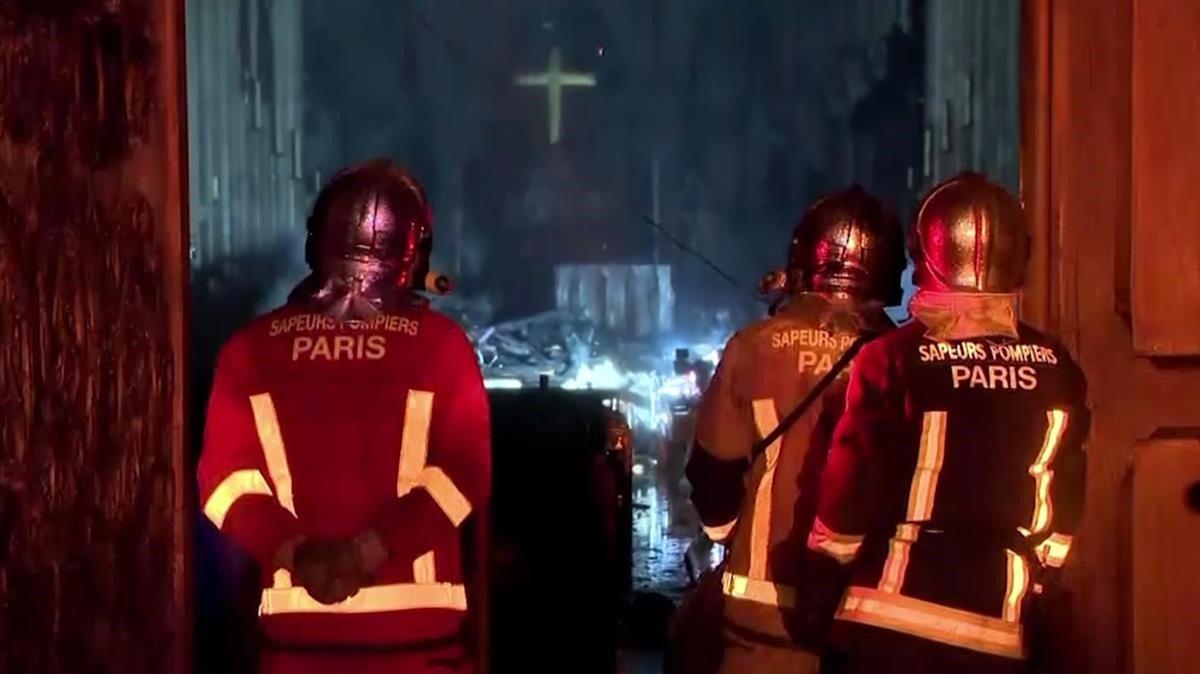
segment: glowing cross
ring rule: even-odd
[[[555,145],[560,139],[562,107],[562,87],[594,87],[597,82],[593,73],[571,72],[563,72],[561,54],[559,48],[553,48],[550,53],[548,68],[545,72],[520,74],[515,77],[515,82],[518,86],[535,87],[546,87],[548,97],[549,127],[549,142]]]

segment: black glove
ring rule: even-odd
[[[309,539],[296,546],[293,558],[294,578],[298,585],[305,588],[314,599],[328,605],[339,603],[357,594],[369,581],[361,567],[354,542],[348,540]]]
[[[390,555],[386,545],[381,536],[374,529],[367,529],[358,535],[352,542],[353,549],[357,566],[364,580],[364,585],[373,583],[376,574],[381,566],[386,562]]]

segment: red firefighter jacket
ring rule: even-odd
[[[703,397],[698,416],[695,443],[686,470],[692,489],[692,499],[709,538],[727,543],[729,551],[723,577],[726,621],[772,640],[811,641],[811,626],[800,621],[801,614],[814,608],[811,594],[816,576],[828,580],[813,563],[829,564],[818,555],[810,554],[805,545],[816,507],[816,489],[833,429],[841,413],[846,384],[845,371],[792,427],[755,458],[751,456],[752,445],[776,429],[780,422],[830,370],[859,334],[860,317],[816,295],[802,295],[789,301],[779,313],[742,329],[728,342],[716,372]],[[877,322],[887,322],[881,312]]]
[[[839,631],[867,625],[997,656],[1020,659],[1027,653],[1022,615],[1040,588],[1038,578],[1049,579],[1067,557],[1081,513],[1085,463],[1083,445],[1089,426],[1084,374],[1063,348],[1029,326],[1019,325],[1017,338],[994,336],[942,341],[932,339],[921,321],[915,321],[867,345],[856,359],[848,389],[846,411],[839,422],[821,482],[818,511],[808,545],[846,563],[856,558],[851,583],[838,610]]]
[[[205,515],[255,559],[264,574],[259,623],[272,644],[308,646],[395,646],[451,638],[460,632],[467,607],[463,580],[460,527],[473,509],[488,498],[490,483],[489,410],[474,352],[464,332],[450,320],[422,306],[358,322],[340,323],[296,305],[288,305],[255,321],[232,337],[220,353],[209,405],[199,472],[200,495]],[[313,599],[273,560],[281,544],[299,535],[314,537],[354,537],[370,526],[379,531],[391,554],[377,574],[377,584],[336,605],[323,605]]]

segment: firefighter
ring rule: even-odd
[[[263,585],[258,616],[265,643],[260,659],[264,673],[415,672],[472,672],[463,637],[468,607],[464,586],[462,526],[487,499],[490,486],[489,410],[474,351],[462,329],[432,309],[416,291],[428,285],[432,217],[422,190],[411,176],[387,160],[376,160],[339,172],[318,195],[307,225],[306,258],[314,273],[297,287],[285,305],[239,330],[221,349],[209,404],[199,474],[200,497],[206,517],[258,562]]]
[[[854,561],[851,581],[837,611],[832,640],[846,649],[849,672],[1013,673],[1030,671],[1028,653],[1037,634],[1030,621],[1047,610],[1046,601],[1058,588],[1056,575],[1067,557],[1081,512],[1085,440],[1089,426],[1084,374],[1060,344],[1017,320],[1018,300],[1031,248],[1018,201],[979,173],[964,173],[935,187],[923,201],[909,239],[917,291],[909,306],[913,321],[867,345],[856,359],[842,416],[821,481],[818,512],[808,546],[844,563]]]
[[[834,366],[859,335],[892,327],[882,307],[900,302],[900,276],[904,267],[903,234],[896,220],[883,204],[856,186],[820,200],[805,212],[793,234],[786,271],[788,299],[774,314],[741,330],[728,341],[721,362],[701,401],[694,444],[686,468],[694,503],[707,536],[728,546],[728,557],[720,578],[723,602],[721,673],[784,672],[795,674],[818,671],[824,629],[838,594],[824,602],[814,595],[821,562],[839,568],[807,550],[805,542],[815,507],[813,487],[822,466],[828,438],[841,409],[846,378],[839,376],[800,420],[756,456],[753,445],[776,429],[779,423]]]

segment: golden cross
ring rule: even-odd
[[[546,72],[518,74],[514,79],[517,86],[534,87],[543,87],[547,88],[549,120],[549,140],[552,145],[559,141],[561,130],[562,100],[562,91],[564,87],[594,87],[596,83],[595,75],[591,73],[575,72],[563,72],[560,50],[556,47],[551,50],[548,67]]]

